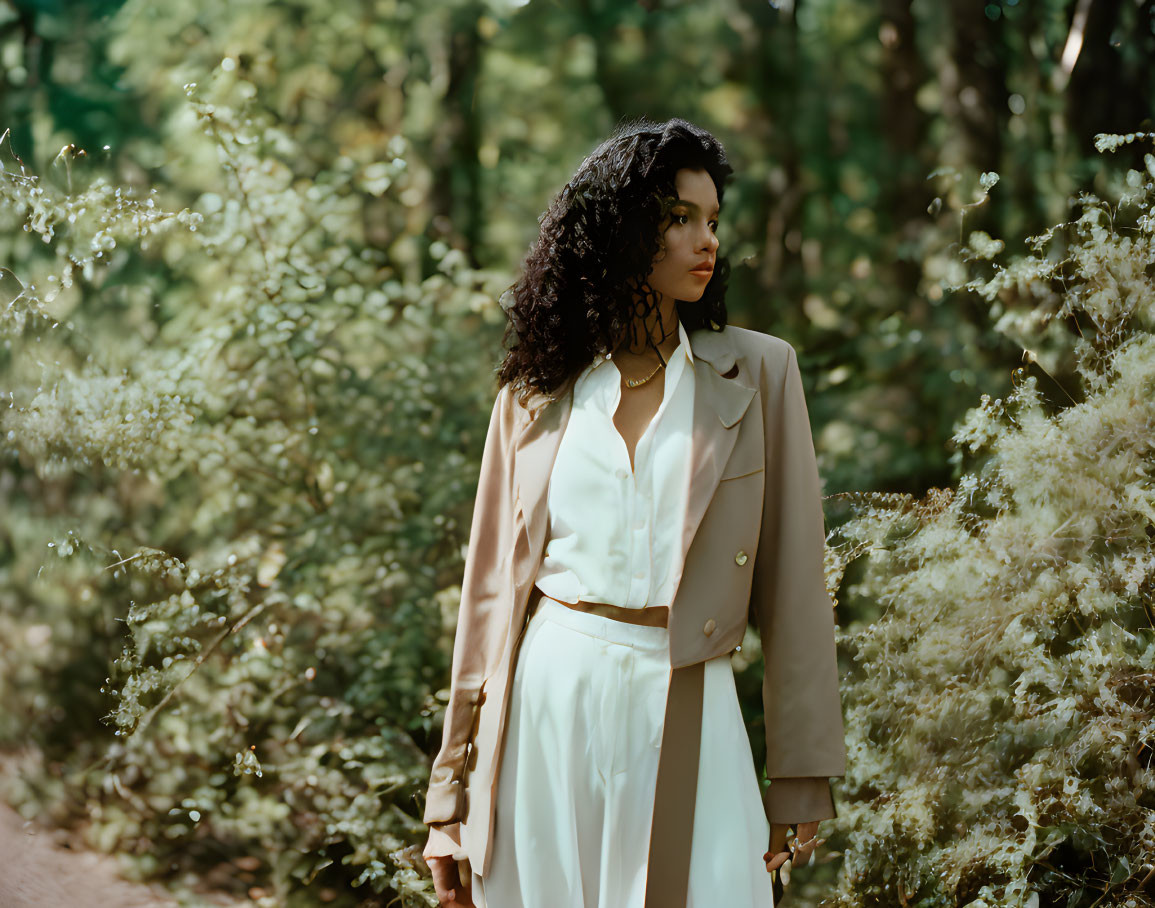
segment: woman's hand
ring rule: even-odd
[[[461,874],[458,862],[450,856],[432,857],[427,861],[431,870],[437,896],[440,902],[441,908],[475,908],[472,898],[470,874]]]
[[[792,855],[785,845],[790,824],[772,824],[771,829],[770,847],[764,856],[767,872],[772,872],[790,859],[793,867],[801,866],[807,864],[817,847],[826,840],[817,838],[818,821],[797,824],[796,842],[797,846]]]

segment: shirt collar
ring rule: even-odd
[[[688,365],[692,366],[693,362],[693,356],[688,333],[685,329],[680,318],[678,320],[678,330],[682,346]]]

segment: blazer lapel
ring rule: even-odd
[[[684,560],[707,506],[711,500],[737,439],[738,425],[757,390],[744,359],[739,360],[731,334],[700,329],[690,333],[695,381],[690,473],[690,491],[682,537],[681,564]],[[528,402],[541,408],[534,419],[525,418],[514,442],[515,527],[520,519],[529,545],[518,549],[529,554],[515,566],[515,581],[519,586],[531,579],[528,575],[540,563],[548,522],[547,492],[549,479],[572,408],[574,376],[552,398],[538,394]],[[722,377],[737,364],[739,369],[735,378]]]
[[[738,425],[756,392],[748,377],[744,363],[739,365],[738,375],[725,379],[716,368],[717,363],[704,362],[700,368],[695,355],[695,388],[691,447],[690,488],[678,564],[683,566],[691,543],[708,505],[712,499],[738,437]],[[696,350],[696,341],[691,337],[691,346]]]

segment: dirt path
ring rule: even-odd
[[[66,847],[55,840],[72,841],[73,837],[64,832],[42,828],[33,821],[27,821],[7,804],[0,802],[0,908],[154,908],[177,908],[178,904],[162,887],[125,881],[118,873],[118,863],[115,857],[87,849]]]
[[[179,908],[183,905],[201,908],[232,908],[253,903],[248,900],[240,902],[222,892],[183,897],[179,901],[161,885],[132,882],[120,876],[118,858],[89,848],[76,833],[61,829],[50,829],[25,818],[0,799],[0,908]]]

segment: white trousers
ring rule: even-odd
[[[544,596],[525,631],[515,670],[499,780],[490,872],[484,879],[472,873],[473,899],[477,908],[643,908],[651,819],[669,676],[668,628],[635,625],[569,608]],[[702,731],[687,908],[773,908],[771,881],[762,858],[770,838],[728,654],[705,662]]]

